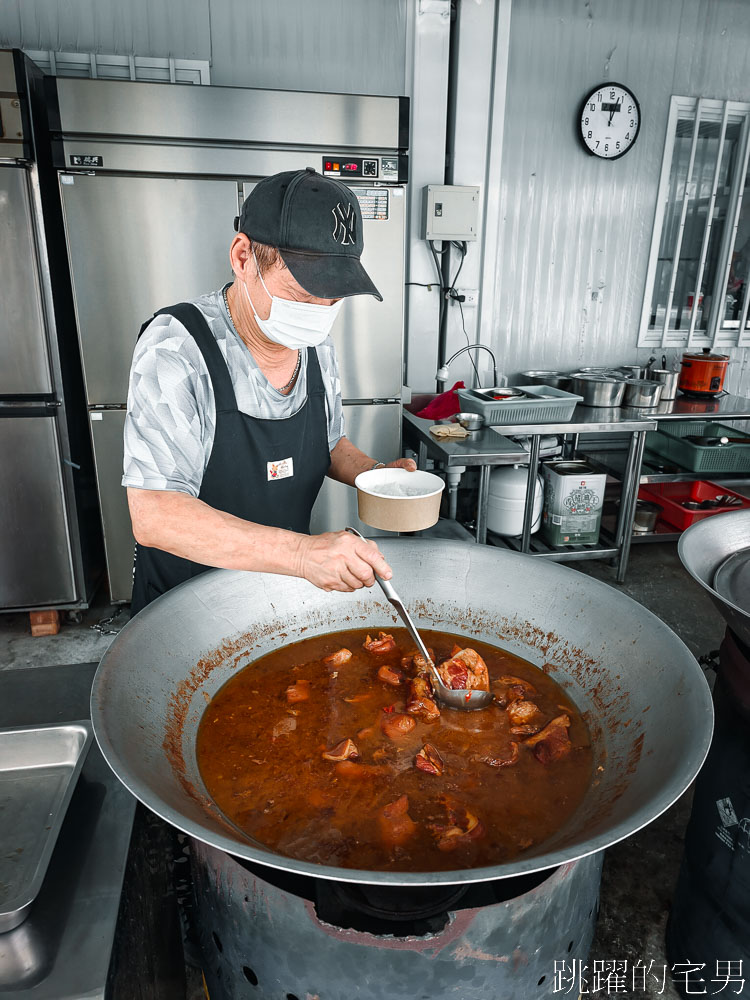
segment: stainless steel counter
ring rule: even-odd
[[[536,472],[539,463],[541,438],[546,435],[573,435],[574,443],[580,433],[630,434],[630,442],[622,485],[622,495],[614,543],[606,548],[571,546],[535,553],[559,560],[614,556],[618,558],[617,578],[619,583],[624,580],[631,542],[639,475],[647,431],[657,429],[656,415],[639,409],[597,408],[578,405],[570,420],[546,423],[502,425],[483,429],[462,440],[438,440],[428,430],[436,422],[418,417],[404,409],[404,442],[418,452],[418,465],[423,469],[428,454],[449,470],[472,466],[480,466],[480,478],[476,525],[476,543],[485,543],[487,539],[487,511],[491,468],[498,465],[528,463],[533,473],[529,474],[523,528],[518,549],[528,554],[531,550],[531,533]],[[529,450],[509,440],[509,435],[529,437]]]
[[[685,396],[679,396],[674,400],[664,401],[659,407],[642,412],[658,422],[678,420],[713,420],[711,421],[750,419],[750,398],[728,394],[711,400],[702,400],[690,399]]]
[[[94,742],[83,767],[40,892],[28,918],[19,927],[0,936],[0,996],[6,1000],[64,1000],[104,998],[136,801],[110,770]],[[0,671],[0,728],[89,719],[89,695],[95,663]]]
[[[405,442],[420,455],[419,465],[423,468],[425,455],[430,455],[448,468],[457,467],[513,464],[525,460],[528,454],[527,450],[510,440],[495,428],[488,427],[471,433],[465,439],[441,439],[434,437],[429,430],[437,421],[417,417],[407,410],[403,410]]]

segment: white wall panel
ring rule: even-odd
[[[500,207],[493,330],[482,330],[482,340],[498,350],[501,368],[511,373],[527,368],[571,368],[581,364],[613,363],[646,359],[649,352],[635,350],[670,98],[672,94],[750,100],[750,3],[735,0],[513,0],[502,167],[497,179]],[[587,155],[576,136],[576,113],[587,90],[607,80],[632,86],[642,106],[642,128],[636,145],[624,158],[608,163]],[[735,351],[728,388],[750,394],[750,368],[744,351]]]
[[[406,33],[406,0],[273,0],[210,0],[212,47],[212,82],[220,85],[373,94],[396,96],[404,94],[404,49]]]
[[[211,80],[214,85],[375,94],[394,96],[404,94],[404,79],[407,0],[182,0],[2,0],[0,7],[0,47],[203,59],[211,61]]]
[[[99,0],[4,0],[0,5],[0,47],[170,57],[189,59],[210,59],[210,45],[209,0]]]

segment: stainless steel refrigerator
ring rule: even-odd
[[[78,357],[77,344],[67,345],[64,336],[65,297],[55,285],[49,263],[55,252],[47,237],[50,230],[60,229],[59,208],[43,199],[43,189],[54,184],[45,127],[41,74],[20,52],[0,51],[0,256],[2,275],[0,318],[0,611],[86,607],[103,564],[96,547],[100,532]]]
[[[382,304],[367,296],[346,300],[333,334],[337,346],[348,438],[384,462],[400,455],[403,369],[403,321],[408,119],[407,99],[69,79],[50,80],[49,101],[53,118],[54,144],[97,475],[112,600],[130,599],[133,546],[124,488],[120,487],[123,427],[130,364],[138,328],[157,308],[215,289],[231,278],[228,250],[240,204],[258,180],[277,171],[310,167],[347,181],[359,196],[364,222],[364,264],[385,298]],[[313,532],[358,525],[354,490],[327,480],[312,515]]]

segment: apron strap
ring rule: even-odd
[[[235,394],[227,364],[205,318],[198,308],[191,303],[183,302],[158,311],[153,318],[160,315],[170,315],[177,319],[188,331],[195,341],[205,361],[213,388],[216,411],[238,410]],[[150,320],[141,327],[139,337],[150,324]]]
[[[307,393],[308,397],[312,395],[325,392],[318,356],[317,348],[312,347],[307,347]]]

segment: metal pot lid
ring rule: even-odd
[[[750,614],[750,547],[730,555],[718,568],[714,578],[714,588],[719,595],[730,602],[743,611]]]

